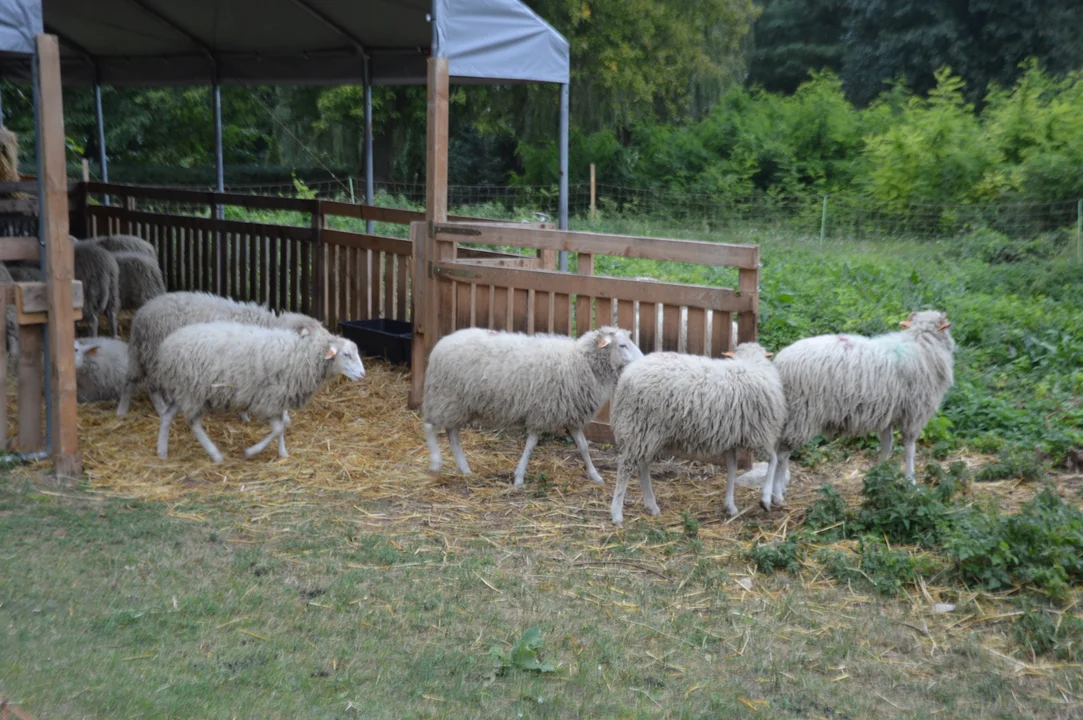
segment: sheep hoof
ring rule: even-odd
[[[654,506],[650,505],[646,506],[649,513],[653,516],[660,516],[660,508],[656,503]]]
[[[216,456],[211,456],[212,463],[216,464],[220,464],[224,462],[224,457],[220,455]]]
[[[761,499],[760,506],[764,511],[765,512],[770,512],[771,510],[771,504],[762,500]]]
[[[522,478],[517,477],[514,481],[513,486],[514,488],[518,488],[522,486],[524,483],[524,479]]]
[[[589,475],[589,479],[593,482],[597,484],[604,484],[603,478],[598,474],[596,473],[592,475]]]
[[[441,464],[431,464],[428,469],[428,473],[435,475],[439,475],[441,471]]]
[[[738,509],[735,505],[727,507],[727,513],[731,519],[735,517],[740,513]]]

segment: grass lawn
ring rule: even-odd
[[[226,717],[250,718],[447,717],[788,717],[800,718],[1079,717],[1079,666],[1009,658],[1010,647],[997,648],[998,625],[958,626],[959,615],[935,615],[920,597],[890,602],[814,576],[756,575],[743,558],[743,543],[699,541],[661,525],[642,523],[621,533],[572,532],[531,543],[521,501],[488,533],[398,528],[379,531],[354,493],[327,493],[316,503],[262,513],[237,496],[154,505],[4,477],[0,485],[0,693],[39,718]],[[513,669],[499,675],[489,647],[507,648],[529,627],[539,627],[545,642],[541,657],[557,668],[545,674]],[[553,513],[561,507],[557,498],[542,502]]]

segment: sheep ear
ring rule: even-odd
[[[601,336],[597,342],[596,347],[600,349],[607,346],[612,342],[612,338],[608,336]]]
[[[309,336],[310,332],[309,328],[301,328],[299,331],[299,335],[300,337],[304,337]]]
[[[731,351],[727,351],[721,354],[726,357],[729,358],[733,358],[735,355],[735,353]]]
[[[338,348],[335,346],[331,346],[327,348],[324,356],[326,360],[331,360],[336,356],[338,352]]]
[[[765,351],[765,356],[768,358],[773,357],[774,353],[769,351]]]
[[[910,319],[909,321],[909,319],[900,322],[900,326],[904,328],[910,328],[912,324]]]
[[[97,354],[100,346],[92,346],[85,351],[85,354],[92,355]]]
[[[940,331],[944,331],[951,327],[951,323],[945,320],[946,321],[943,321],[939,328]]]

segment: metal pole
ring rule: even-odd
[[[594,163],[590,163],[590,217],[593,221],[596,217],[596,171]]]
[[[0,127],[4,127],[3,118],[3,104],[2,87],[0,87]]]
[[[559,229],[568,230],[568,155],[569,133],[569,85],[565,83],[561,85],[560,94],[559,149],[559,182],[558,215]],[[559,267],[562,272],[566,272],[568,268],[567,251],[561,251],[559,255]]]
[[[216,188],[219,193],[224,192],[224,174],[222,129],[221,114],[221,98],[220,85],[216,76],[213,88],[213,108],[214,114],[215,136],[216,178]],[[223,209],[219,206],[219,215]]]
[[[820,234],[820,244],[824,242],[826,230],[827,213],[828,203],[828,195],[823,196],[822,210]]]
[[[365,204],[371,206],[374,201],[373,147],[372,87],[368,60],[366,58],[365,69],[364,108],[365,125],[364,130],[364,154],[365,176]],[[370,220],[366,220],[366,231],[369,235],[374,233],[374,223]]]
[[[105,141],[104,119],[102,103],[101,88],[100,84],[95,83],[94,87],[95,109],[98,137],[100,171],[102,183],[109,183],[107,151]],[[105,195],[104,200],[106,205],[110,205],[111,201],[109,195]]]
[[[42,122],[40,109],[41,97],[38,68],[39,60],[36,51],[32,57],[32,91],[35,133],[35,144],[37,171],[37,185],[39,204],[43,200],[45,192],[45,169],[42,156]],[[46,453],[52,454],[53,431],[53,404],[51,390],[51,376],[52,372],[49,334],[47,326],[43,341],[43,351],[42,360],[44,368],[45,428]],[[50,268],[46,258],[45,237],[45,225],[39,217],[38,229],[40,253],[39,264],[47,283],[51,286],[52,280],[48,274]],[[56,319],[50,318],[50,323]]]

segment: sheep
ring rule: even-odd
[[[276,314],[265,307],[252,303],[243,303],[202,292],[173,292],[156,297],[141,307],[133,316],[129,337],[129,358],[127,382],[118,404],[117,416],[124,416],[129,410],[132,390],[146,380],[156,409],[160,408],[160,399],[151,379],[156,375],[159,346],[170,333],[188,324],[224,320],[266,327],[278,327],[299,331],[306,328],[312,331],[324,329],[318,321],[305,315],[294,313]]]
[[[43,282],[43,275],[39,266],[35,265],[10,265],[8,270],[14,282]]]
[[[601,327],[576,339],[555,335],[529,335],[474,328],[462,329],[441,339],[432,350],[425,378],[423,406],[424,428],[430,453],[430,472],[440,472],[441,458],[436,429],[444,429],[460,472],[471,473],[459,441],[459,429],[472,421],[491,427],[525,426],[528,434],[525,449],[515,471],[514,486],[522,486],[529,458],[537,443],[539,433],[570,430],[584,462],[589,478],[598,484],[603,481],[592,463],[584,431],[611,395],[623,367],[644,356],[625,331],[615,327]]]
[[[765,350],[758,343],[741,343],[727,360],[675,353],[654,353],[627,369],[619,381],[612,400],[610,420],[619,453],[617,480],[611,507],[611,521],[619,527],[623,522],[623,507],[630,476],[638,473],[644,504],[652,516],[660,513],[650,482],[650,463],[663,452],[702,459],[727,455],[726,509],[731,517],[738,513],[734,500],[738,448],[761,449],[769,456],[769,472],[774,473],[776,443],[785,421],[786,404],[781,381]]]
[[[774,502],[782,503],[787,482],[789,455],[818,433],[842,436],[858,436],[873,432],[879,433],[882,461],[889,460],[893,445],[893,430],[899,429],[905,448],[905,476],[915,483],[916,440],[953,383],[953,354],[955,345],[946,314],[937,310],[913,313],[901,324],[904,330],[870,338],[853,335],[823,335],[800,340],[780,351],[775,360],[787,396],[788,417],[777,447],[778,461],[772,481]]]
[[[123,389],[127,373],[128,359],[128,344],[120,340],[105,338],[97,338],[92,340],[76,339],[74,343],[77,390],[77,401],[82,403],[118,399]]]
[[[139,252],[114,252],[113,256],[117,261],[120,273],[120,306],[122,310],[138,309],[152,299],[166,292],[164,281],[156,259]]]
[[[5,338],[7,347],[9,366],[10,368],[12,362],[12,358],[17,358],[18,354],[18,328],[16,320],[16,312],[13,305],[8,305],[5,312]],[[4,263],[0,262],[0,285],[15,283],[14,279],[8,268]]]
[[[245,457],[252,457],[277,438],[279,458],[288,458],[284,437],[288,407],[303,407],[326,381],[338,373],[356,382],[364,377],[365,372],[356,344],[321,329],[317,331],[267,328],[226,321],[186,325],[171,334],[161,343],[157,383],[164,399],[158,442],[158,456],[165,460],[168,455],[168,433],[173,419],[178,412],[185,417],[193,433],[216,464],[224,458],[202,428],[201,417],[208,410],[246,411],[270,423],[272,431],[266,438],[245,450]]]
[[[108,235],[88,238],[80,242],[95,245],[114,253],[139,253],[149,256],[156,264],[158,260],[158,253],[152,244],[134,235]]]
[[[120,305],[119,278],[120,274],[119,266],[113,254],[102,248],[82,243],[74,243],[74,278],[83,283],[84,308],[83,313],[87,319],[91,336],[97,336],[99,315],[105,313],[110,319],[113,337],[118,337],[117,316]]]

